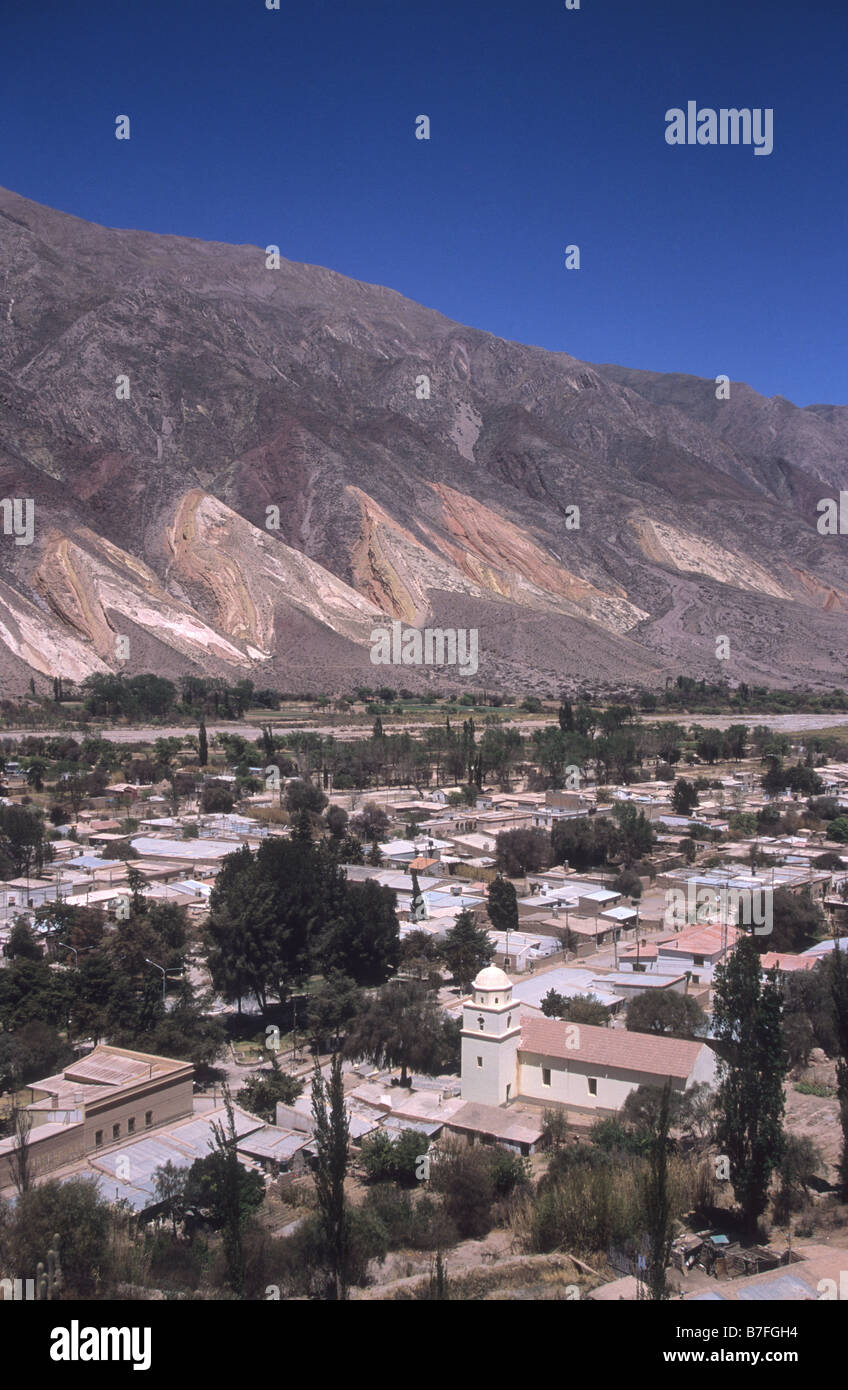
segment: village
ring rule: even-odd
[[[467,717],[430,759],[438,739],[394,733],[388,706],[361,740],[375,752],[360,786],[334,739],[266,726],[254,744],[233,732],[195,733],[112,746],[104,736],[6,740],[0,819],[8,874],[0,886],[0,1200],[28,1204],[44,1183],[79,1183],[150,1246],[145,1270],[112,1272],[127,1298],[170,1279],[208,1288],[197,1250],[212,1251],[227,1218],[200,1195],[199,1170],[227,1145],[252,1193],[239,1281],[219,1251],[220,1284],[263,1299],[333,1296],[317,1247],[315,1179],[322,1165],[322,1106],[339,1081],[348,1132],[344,1193],[360,1223],[343,1296],[370,1298],[475,1297],[639,1299],[657,1270],[638,1192],[654,1134],[665,1123],[676,1203],[661,1268],[664,1298],[833,1298],[848,1256],[838,1092],[838,1023],[826,1018],[839,940],[848,934],[848,758],[824,738],[768,739],[768,731],[649,737],[631,710],[573,711],[566,701],[538,712],[525,737]],[[716,1096],[728,1070],[730,965],[744,942],[756,942],[755,991],[780,990],[785,1055],[777,1130],[783,1160],[766,1169],[759,1208],[741,1218],[739,1160],[721,1141]],[[6,1298],[57,1296],[32,1268],[13,1267],[0,1237],[0,1290]],[[617,781],[615,741],[635,734],[638,747],[623,754]]]

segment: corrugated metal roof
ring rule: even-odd
[[[444,1126],[440,1123],[427,1123],[417,1120],[408,1120],[393,1116],[387,1116],[384,1121],[382,1128],[393,1135],[398,1135],[406,1130],[413,1130],[428,1138],[438,1133]]]
[[[221,1108],[165,1130],[135,1138],[128,1136],[123,1146],[89,1156],[89,1175],[94,1177],[101,1195],[110,1202],[126,1200],[135,1211],[142,1211],[156,1202],[155,1175],[156,1169],[168,1162],[180,1169],[189,1167],[197,1159],[206,1157],[212,1149],[212,1122],[225,1120],[225,1110]],[[273,1129],[234,1106],[234,1122],[237,1135]],[[275,1130],[276,1134],[283,1138],[283,1131]],[[293,1136],[302,1141],[303,1136]]]
[[[796,1301],[817,1300],[818,1293],[798,1275],[784,1273],[748,1287],[740,1288],[737,1296],[739,1301]]]

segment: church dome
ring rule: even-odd
[[[511,982],[503,970],[495,966],[488,966],[480,971],[474,980],[471,988],[475,990],[489,991],[511,989]]]

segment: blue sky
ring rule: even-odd
[[[781,394],[798,403],[848,402],[848,246],[845,79],[848,6],[841,0],[581,0],[580,11],[567,11],[563,0],[312,0],[269,13],[263,0],[42,0],[1,17],[0,183],[38,201],[98,222],[240,243],[279,244],[284,255],[387,285],[462,322],[593,361],[745,380],[766,395]],[[706,107],[773,107],[775,152],[760,158],[747,147],[670,147],[665,142],[665,111],[693,100]],[[564,247],[581,246],[581,271],[564,270]],[[118,113],[132,117],[131,141],[113,137]],[[430,142],[414,139],[417,115],[432,119]]]

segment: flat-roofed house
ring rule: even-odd
[[[687,927],[671,938],[657,942],[657,971],[689,971],[694,984],[712,981],[714,969],[734,947],[741,934],[738,928],[731,925],[710,924],[710,925]]]

